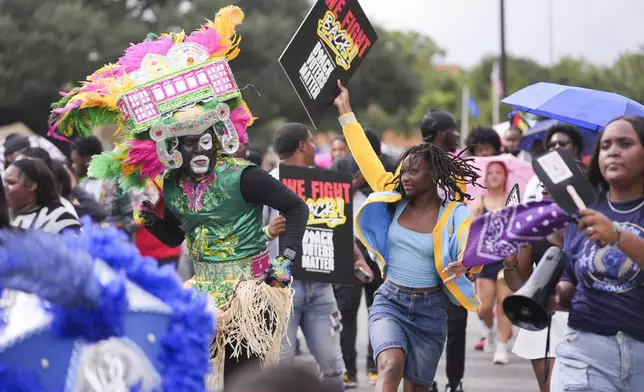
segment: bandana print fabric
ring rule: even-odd
[[[516,254],[519,248],[544,239],[549,235],[576,220],[569,216],[558,206],[550,200],[544,200],[513,205],[500,210],[489,212],[476,219],[472,222],[466,247],[463,258],[463,264],[468,267],[474,267],[495,262]]]

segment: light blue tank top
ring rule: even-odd
[[[402,227],[397,221],[407,205],[409,201],[400,201],[397,206],[393,219],[388,231],[389,254],[387,260],[387,279],[401,286],[416,288],[436,287],[440,285],[440,279],[435,266],[433,243],[433,234],[419,233]]]

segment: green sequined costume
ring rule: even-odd
[[[251,259],[266,250],[266,242],[262,229],[262,206],[245,202],[241,194],[240,181],[243,170],[253,164],[243,160],[223,156],[217,163],[213,172],[198,183],[182,180],[178,172],[170,172],[164,181],[164,197],[166,206],[181,223],[181,227],[186,234],[190,256],[194,263],[195,275],[193,286],[208,292],[214,299],[217,307],[225,306],[231,298],[232,292],[239,279],[254,279],[250,265]]]
[[[203,291],[208,292],[214,300],[217,307],[225,307],[232,297],[233,291],[239,280],[255,279],[252,269],[252,259],[266,251],[266,241],[262,228],[262,205],[247,203],[241,195],[240,183],[242,171],[253,164],[243,160],[229,157],[222,157],[216,164],[213,172],[198,183],[182,179],[178,172],[170,172],[164,181],[163,192],[166,206],[181,223],[181,227],[186,234],[186,240],[195,271],[195,276],[192,285]]]
[[[165,177],[163,187],[165,207],[179,222],[185,234],[191,258],[194,264],[195,277],[186,283],[209,295],[211,309],[216,315],[218,332],[213,349],[215,363],[220,375],[223,364],[225,346],[234,347],[234,356],[245,355],[245,348],[265,362],[275,362],[278,358],[282,335],[288,323],[292,300],[291,289],[271,287],[263,282],[270,264],[262,222],[263,205],[246,203],[242,196],[240,183],[243,170],[253,165],[247,161],[220,155],[213,171],[197,183],[184,179],[180,172],[169,172]],[[267,316],[273,323],[266,323]]]

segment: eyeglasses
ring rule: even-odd
[[[549,149],[552,149],[560,147],[563,148],[567,147],[572,142],[565,140],[555,140],[557,141],[549,142],[548,145],[547,145]]]

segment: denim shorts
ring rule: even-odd
[[[551,392],[581,391],[585,392],[604,391],[637,392],[644,392],[644,342],[635,339],[621,332],[612,336],[603,336],[592,333],[575,330],[569,327],[556,348],[557,358],[554,365],[550,386]]]
[[[393,348],[401,348],[405,353],[404,378],[411,383],[427,387],[431,387],[443,349],[447,332],[446,298],[442,291],[413,291],[398,287],[386,281],[375,293],[374,301],[369,313],[369,333],[375,360],[382,351]]]

